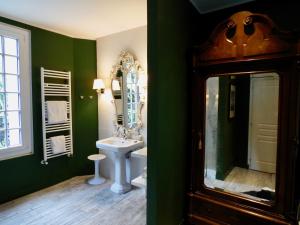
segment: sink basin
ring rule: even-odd
[[[143,141],[141,141],[130,139],[124,139],[116,137],[105,138],[107,139],[98,140],[96,143],[97,148],[110,151],[117,152],[125,154],[130,151],[136,150],[137,149],[143,147]]]
[[[111,187],[112,191],[119,194],[125,193],[131,190],[131,177],[130,173],[131,169],[130,162],[130,156],[127,156],[126,153],[136,150],[140,148],[144,145],[143,141],[134,140],[130,139],[124,139],[117,137],[112,137],[96,141],[96,147],[103,150],[113,152],[113,158],[115,166],[115,178],[114,182]]]

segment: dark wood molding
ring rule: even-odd
[[[260,14],[256,14],[246,11],[242,11],[231,16],[230,18],[219,24],[213,32],[207,43],[198,47],[198,54],[196,54],[194,60],[199,63],[203,64],[212,61],[246,59],[260,59],[262,56],[275,57],[279,55],[294,55],[297,51],[297,44],[295,36],[291,33],[281,31],[272,21],[268,16]],[[300,46],[298,46],[298,52],[300,52]]]
[[[279,224],[286,225],[291,224],[291,221],[287,221],[285,217],[280,214],[261,210],[243,204],[233,203],[230,201],[225,200],[220,202],[220,199],[208,196],[204,194],[187,193],[191,200],[190,203],[190,209],[193,211],[198,208],[198,213],[205,217],[209,218],[208,214],[215,215],[215,221],[223,220],[223,222],[227,222],[231,224],[235,224],[234,221],[238,224],[244,222],[242,218],[249,218],[253,217],[255,221],[267,222],[273,224]],[[223,213],[227,213],[228,218],[224,218]],[[203,207],[200,213],[199,208],[202,204],[202,208]]]

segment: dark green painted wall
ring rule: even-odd
[[[247,168],[248,147],[249,103],[250,82],[249,77],[237,77],[234,79],[230,79],[230,76],[224,76],[219,78],[219,94],[218,117],[218,132],[217,155],[217,164],[216,179],[224,180],[233,167],[237,166]],[[230,119],[229,118],[229,98],[230,86],[232,84],[236,86],[235,100],[235,117]]]
[[[248,134],[249,120],[250,98],[250,78],[245,76],[243,77],[236,77],[235,81],[236,87],[236,111],[237,129],[235,141],[236,146],[235,147],[235,166],[245,168],[249,168],[248,163]]]
[[[186,10],[188,1],[184,0],[152,0],[148,2],[148,94],[148,163],[147,170],[148,174],[147,178],[147,225],[171,225],[180,224],[183,220],[185,201],[185,165],[187,149],[187,84],[187,70],[186,66],[187,58],[187,43]]]
[[[91,161],[87,160],[87,156],[98,152],[95,145],[98,138],[98,97],[96,92],[92,89],[93,81],[96,77],[96,66],[97,62],[96,57],[96,41],[74,39],[74,60],[75,82],[75,105],[73,109],[75,114],[74,128],[74,149],[77,154],[76,161],[76,168],[75,175],[82,175],[90,173],[93,171],[94,166]],[[80,100],[80,96],[84,96],[84,100]],[[89,99],[91,95],[93,99]]]
[[[217,138],[218,136],[217,149],[217,163],[216,178],[222,180],[223,180],[230,171],[234,165],[235,157],[235,143],[237,123],[236,122],[236,118],[229,119],[229,104],[230,98],[229,99],[230,86],[231,82],[230,77],[221,76],[223,77],[219,77],[219,94],[218,117],[218,132]]]
[[[0,161],[0,203],[4,202],[54,184],[74,176],[81,174],[92,173],[93,165],[86,159],[87,155],[96,152],[95,143],[97,139],[97,99],[80,101],[79,95],[96,95],[90,91],[93,78],[96,77],[96,41],[79,40],[16,22],[0,17],[0,21],[25,28],[31,31],[32,78],[33,127],[34,133],[34,153],[33,155]],[[42,144],[42,135],[40,85],[40,66],[50,69],[61,70],[69,70],[72,72],[73,96],[73,117],[74,157],[70,158],[64,156],[49,160],[49,164],[46,166],[40,164],[43,155]]]

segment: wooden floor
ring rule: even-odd
[[[255,186],[258,190],[264,187],[267,187],[274,190],[275,188],[275,179],[276,175],[274,174],[257,171],[236,167],[233,168],[233,169],[225,179],[225,182],[240,184]]]
[[[205,185],[211,188],[215,188],[222,189],[229,192],[242,194],[240,193],[251,191],[259,191],[263,188],[267,188],[275,190],[275,181],[276,175],[274,174],[265,173],[257,171],[245,169],[244,168],[234,167],[225,179],[224,181],[210,178],[205,178]],[[254,197],[250,196],[252,199],[258,199]]]
[[[146,201],[144,189],[135,188],[131,191],[125,194],[121,195],[116,194],[110,191],[110,186],[111,182],[96,186],[92,186],[85,183],[87,176],[82,176],[73,178],[56,185],[4,204],[0,205],[0,225],[7,225],[77,225],[146,225]]]

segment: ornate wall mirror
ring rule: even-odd
[[[122,51],[118,59],[118,64],[114,65],[111,74],[112,83],[111,84],[112,95],[113,95],[116,112],[116,123],[120,126],[122,126],[128,129],[136,129],[141,127],[141,110],[144,103],[141,94],[141,89],[139,81],[139,78],[144,72],[141,66],[138,61],[134,59],[133,55],[128,52]]]
[[[188,221],[192,224],[226,224],[237,225],[244,224],[248,225],[261,224],[296,224],[296,215],[300,192],[296,188],[296,180],[300,179],[300,175],[296,168],[297,153],[299,148],[300,66],[299,53],[300,45],[297,38],[292,33],[280,31],[268,16],[243,11],[235,14],[217,26],[208,42],[200,46],[195,47],[192,55],[191,98],[192,127],[190,163],[191,167],[190,175],[191,179],[190,188],[188,192],[189,204]]]

